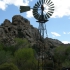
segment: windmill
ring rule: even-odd
[[[54,5],[53,2],[51,0],[39,0],[39,1],[37,1],[37,3],[35,3],[35,5],[33,6],[33,8],[30,7],[30,6],[20,6],[20,13],[27,12],[27,11],[30,11],[32,9],[34,10],[32,11],[34,17],[37,21],[35,21],[39,23],[39,32],[40,32],[40,36],[42,36],[44,38],[44,32],[46,30],[46,24],[45,23],[48,21],[49,18],[50,18],[50,16],[52,16],[53,13],[54,13]],[[44,54],[43,54],[44,52],[42,51],[42,56],[44,56]],[[42,63],[43,63],[43,57],[42,57]],[[38,70],[39,70],[39,65],[38,65]],[[39,54],[39,57],[41,54]],[[42,68],[42,70],[45,70]],[[39,12],[40,11],[40,12]],[[40,37],[41,38],[41,37]],[[40,51],[39,52],[40,52]],[[39,63],[38,64],[39,64]]]
[[[51,17],[54,11],[54,5],[52,1],[50,0],[39,0],[39,2],[38,0],[36,4],[35,2],[35,6],[34,4],[33,8],[29,7],[31,6],[20,6],[20,13],[30,11],[30,10],[33,9],[33,13],[32,11],[34,17],[37,21],[35,22],[39,22],[39,30],[42,37],[44,37],[44,32],[46,29],[46,25],[43,23],[45,23],[49,20],[47,19],[50,18],[50,15]],[[45,7],[46,9],[46,7],[43,6],[45,5],[49,8],[47,10],[49,11],[46,11]],[[38,12],[41,11],[40,13]]]

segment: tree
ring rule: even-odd
[[[36,66],[37,62],[34,55],[34,50],[31,48],[22,48],[24,49],[20,49],[15,52],[15,60],[17,64],[21,70],[36,70]]]
[[[60,47],[56,47],[54,51],[54,58],[56,62],[55,64],[55,68],[58,70],[60,70],[62,67],[62,63],[65,61],[66,57],[65,52],[67,48],[68,47],[62,46],[58,46]]]

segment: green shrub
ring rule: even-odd
[[[68,47],[60,46],[58,47],[56,47],[54,53],[54,58],[59,62],[64,62],[66,58],[65,52],[67,48]]]
[[[34,50],[31,48],[22,48],[24,49],[20,49],[15,52],[15,60],[17,64],[20,68],[22,70],[35,70],[36,68],[37,61],[36,60],[34,54]]]
[[[65,68],[69,67],[70,69],[70,60],[66,60],[62,63],[62,67],[67,67]]]
[[[56,61],[55,65],[58,70],[61,69],[63,67],[69,67],[70,65],[70,46],[58,46],[60,47],[56,47],[54,51],[54,57]],[[56,65],[57,63],[57,67]],[[59,68],[60,69],[58,69],[58,68]]]
[[[1,42],[0,44],[0,51],[3,50],[3,46],[4,46]]]
[[[7,62],[12,62],[13,60],[13,56],[12,56],[10,51],[7,51],[7,52],[3,50],[1,50],[0,53],[0,64]]]
[[[5,51],[9,51],[13,53],[12,54],[14,54],[14,52],[20,48],[30,47],[30,43],[26,40],[28,39],[16,38],[14,38],[15,44],[16,45],[5,46],[5,44],[3,48]]]
[[[15,47],[16,45],[16,48],[21,48],[30,47],[30,44],[27,39],[23,38],[25,39],[20,38],[16,38],[14,39],[16,43]]]
[[[0,66],[0,70],[19,70],[16,65],[15,65],[12,63],[5,63],[1,65]]]

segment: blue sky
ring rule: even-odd
[[[55,10],[52,16],[50,16],[52,17],[48,19],[49,21],[45,23],[46,25],[46,26],[48,37],[55,39],[57,39],[66,44],[66,43],[70,43],[70,3],[69,5],[70,1],[70,0],[50,0],[54,3],[55,9]],[[31,25],[32,25],[37,28],[38,28],[38,23],[37,23],[35,18],[34,18],[32,14],[32,10],[29,11],[25,13],[20,13],[19,8],[20,5],[25,6],[29,6],[27,5],[31,6],[31,9],[37,1],[40,1],[38,0],[0,0],[0,24],[4,22],[3,21],[6,19],[10,19],[8,20],[12,21],[12,17],[15,15],[21,15],[29,20],[30,20]]]

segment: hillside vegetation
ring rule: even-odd
[[[12,70],[37,70],[38,68],[38,61],[36,57],[37,53],[35,50],[36,49],[32,49],[30,44],[27,39],[15,38],[14,40],[16,41],[16,45],[12,46],[5,46],[1,41],[0,46],[0,70],[7,70],[5,69]],[[70,67],[70,46],[66,47],[64,46],[60,46],[55,48],[54,48],[53,52],[54,52],[52,59],[54,60],[50,60],[49,58],[46,58],[44,64],[46,67],[46,69],[49,70],[51,69],[47,69],[47,67],[52,68],[54,68],[56,70],[60,70],[64,67]],[[48,53],[47,53],[45,54],[50,54]]]

